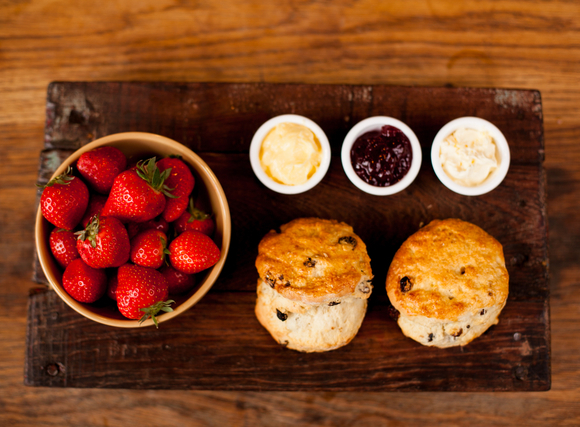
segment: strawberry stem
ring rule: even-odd
[[[163,261],[166,261],[166,259],[165,255],[170,255],[171,253],[168,248],[166,239],[162,238],[161,237],[162,247],[162,251]]]
[[[72,169],[69,165],[65,173],[61,174],[49,181],[46,185],[38,184],[37,183],[37,187],[42,188],[50,187],[55,184],[66,185],[67,185],[76,177],[72,176]]]
[[[151,318],[157,328],[159,327],[158,322],[156,316],[160,311],[165,312],[171,312],[174,310],[169,306],[176,302],[173,300],[166,301],[160,301],[156,303],[149,307],[140,309],[145,313],[139,321],[139,325],[149,318]]]
[[[169,192],[174,190],[176,188],[170,188],[165,185],[165,182],[171,173],[171,167],[161,172],[156,164],[156,157],[153,157],[144,161],[142,160],[137,163],[136,171],[139,177],[146,181],[155,191],[163,193],[166,196],[172,198],[178,198],[178,196],[174,196]]]
[[[192,222],[195,220],[203,220],[211,216],[208,214],[194,207],[194,203],[193,198],[190,198],[189,203],[188,212],[189,212],[191,216],[189,218],[187,222]]]
[[[90,220],[86,228],[83,230],[78,231],[74,233],[76,235],[78,240],[84,241],[88,239],[92,247],[95,248],[96,246],[96,237],[98,234],[100,227],[99,215],[95,214]]]

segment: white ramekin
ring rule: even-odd
[[[414,181],[418,174],[421,166],[422,158],[422,153],[419,141],[415,134],[409,126],[397,119],[385,116],[375,116],[363,120],[355,125],[348,133],[345,138],[342,147],[341,154],[342,166],[347,176],[354,185],[363,191],[367,193],[380,196],[391,195],[399,192],[405,189]],[[379,130],[385,125],[389,125],[400,129],[407,137],[411,143],[412,155],[411,167],[405,176],[398,182],[393,185],[385,187],[374,186],[369,184],[360,178],[354,170],[351,160],[351,149],[357,138],[365,133],[372,131]]]
[[[478,196],[489,192],[496,188],[504,179],[507,174],[510,163],[510,153],[509,146],[506,139],[500,130],[494,125],[488,121],[477,117],[462,117],[453,120],[442,127],[435,137],[431,149],[431,162],[436,175],[443,184],[451,190],[459,194],[469,196]],[[487,179],[479,185],[471,187],[464,186],[455,182],[446,174],[441,165],[440,156],[440,148],[442,141],[454,132],[460,128],[472,129],[480,131],[487,131],[493,139],[496,146],[496,152],[498,157],[499,167],[495,169]]]
[[[315,186],[323,179],[327,172],[331,161],[331,148],[327,137],[323,130],[313,121],[303,116],[291,114],[288,114],[275,117],[267,121],[257,130],[252,139],[249,152],[251,165],[254,172],[258,179],[268,188],[279,193],[286,194],[297,194],[305,192],[311,189]],[[285,185],[277,182],[268,176],[262,167],[259,159],[260,149],[263,141],[272,128],[282,123],[293,123],[305,126],[313,132],[321,145],[322,155],[321,163],[314,174],[304,184],[296,185]]]

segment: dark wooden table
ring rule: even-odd
[[[580,316],[580,260],[579,185],[580,78],[577,17],[580,12],[578,4],[563,1],[427,2],[279,2],[275,4],[248,2],[190,3],[154,2],[102,4],[31,2],[8,1],[0,4],[0,121],[3,177],[0,188],[0,301],[3,306],[0,357],[0,424],[9,426],[54,425],[105,426],[152,423],[162,426],[185,425],[273,425],[284,426],[467,425],[475,422],[496,425],[580,426],[580,343],[577,332]],[[551,390],[547,391],[469,392],[404,392],[318,391],[276,392],[212,390],[160,390],[24,386],[28,301],[39,301],[48,294],[29,298],[29,290],[43,287],[31,281],[37,172],[44,143],[47,87],[51,81],[115,81],[346,84],[370,86],[467,87],[539,90],[542,99],[549,234],[549,289],[539,293],[540,300],[549,293]],[[388,327],[395,337],[396,327],[371,307],[368,320]],[[119,347],[131,361],[134,347]],[[57,357],[51,370],[61,380]],[[72,115],[79,129],[85,117]],[[272,345],[267,336],[262,336],[265,347]],[[513,294],[506,309],[519,299]],[[362,330],[358,340],[373,332]],[[176,139],[196,144],[179,134]],[[413,192],[425,185],[419,180]],[[179,124],[187,113],[174,119]],[[522,344],[511,340],[512,349]],[[428,168],[421,171],[423,177],[430,173]],[[55,355],[64,354],[55,346]],[[440,118],[445,112],[433,111]],[[508,248],[514,255],[519,248]]]
[[[541,94],[535,91],[464,88],[417,88],[378,86],[244,84],[131,83],[52,83],[48,88],[45,150],[41,155],[39,181],[44,184],[61,158],[83,145],[107,134],[129,131],[155,132],[178,140],[204,158],[220,180],[230,206],[232,221],[232,244],[224,270],[208,296],[186,314],[158,330],[124,330],[96,324],[67,307],[53,292],[35,294],[30,299],[24,384],[38,386],[253,390],[385,391],[390,390],[469,391],[548,390],[550,386],[550,337],[547,236]],[[267,232],[295,218],[314,216],[348,222],[366,243],[372,262],[375,287],[363,327],[352,345],[324,354],[304,354],[283,348],[258,324],[254,314],[257,274],[254,266],[258,243]],[[500,323],[468,347],[442,350],[424,347],[404,337],[390,317],[384,283],[390,261],[402,242],[423,224],[442,218],[461,218],[481,226],[503,243],[510,279],[510,295]],[[327,132],[333,153],[330,171],[318,187],[301,195],[278,195],[260,184],[251,170],[247,151],[253,134],[264,121],[286,112],[308,116]],[[342,141],[350,128],[364,118],[379,115],[393,116],[405,121],[418,135],[425,158],[418,178],[408,190],[391,197],[368,196],[352,185],[341,168],[340,155]],[[451,192],[437,180],[429,160],[430,145],[437,131],[451,119],[467,115],[482,117],[499,126],[509,142],[511,155],[510,172],[499,188],[481,197],[466,197]],[[37,282],[43,273],[36,267]]]

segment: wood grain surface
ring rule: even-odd
[[[328,85],[80,82],[54,83],[48,86],[45,144],[48,151],[41,156],[39,180],[42,184],[64,154],[106,134],[137,130],[160,133],[193,148],[212,168],[227,195],[232,217],[232,243],[224,271],[208,295],[186,315],[157,332],[116,330],[89,322],[58,301],[52,293],[30,297],[24,384],[37,386],[265,390],[373,391],[400,390],[467,391],[546,390],[550,388],[550,340],[547,237],[543,161],[544,153],[541,99],[537,91],[495,89]],[[296,218],[313,216],[341,220],[351,225],[366,244],[372,263],[375,287],[363,327],[352,344],[335,352],[307,355],[281,348],[258,324],[254,314],[257,274],[254,266],[259,241],[269,231]],[[503,243],[510,276],[510,295],[500,323],[468,347],[436,351],[405,339],[389,317],[389,305],[384,288],[389,261],[406,238],[432,219],[456,217],[478,224]],[[312,118],[328,133],[333,153],[330,170],[318,187],[299,195],[278,195],[265,187],[253,176],[248,157],[249,142],[256,129],[267,119],[289,111]],[[417,133],[425,158],[418,177],[409,189],[391,197],[376,197],[357,190],[344,174],[340,160],[341,144],[350,127],[365,117],[387,115],[401,118]],[[477,198],[456,195],[441,184],[433,172],[428,155],[434,135],[446,122],[466,114],[488,119],[504,131],[511,148],[510,172],[500,187],[488,194]],[[117,313],[106,297],[99,307]],[[140,352],[128,358],[126,349],[137,348]],[[181,376],[172,378],[177,368]]]
[[[429,0],[397,1],[282,1],[268,4],[248,1],[197,2],[155,1],[98,3],[36,0],[0,2],[0,143],[2,147],[0,193],[0,300],[3,307],[0,358],[0,422],[6,426],[55,425],[112,426],[153,422],[157,425],[226,425],[389,426],[430,425],[453,426],[481,423],[492,425],[540,425],[575,426],[580,424],[580,342],[577,331],[580,318],[580,225],[578,221],[580,180],[580,117],[580,68],[579,28],[580,4],[568,1],[521,1],[465,2]],[[23,381],[28,291],[36,286],[30,277],[33,252],[33,223],[39,153],[44,145],[44,123],[47,85],[57,80],[129,80],[209,82],[271,82],[376,85],[483,87],[534,89],[541,91],[544,116],[550,249],[550,308],[552,347],[552,388],[549,392],[449,393],[272,392],[127,390],[25,387]]]

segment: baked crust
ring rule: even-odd
[[[285,298],[306,303],[325,303],[339,300],[347,295],[365,299],[370,296],[372,288],[372,272],[365,244],[354,232],[351,226],[338,221],[313,218],[300,218],[281,226],[279,234],[273,230],[268,233],[259,244],[256,265],[260,278]]]
[[[390,266],[386,282],[387,294],[392,304],[400,313],[398,324],[406,335],[426,345],[436,345],[442,347],[457,345],[465,345],[498,321],[497,317],[505,305],[509,290],[509,277],[505,265],[502,245],[482,229],[470,223],[457,219],[447,219],[433,221],[408,238],[397,252]]]

